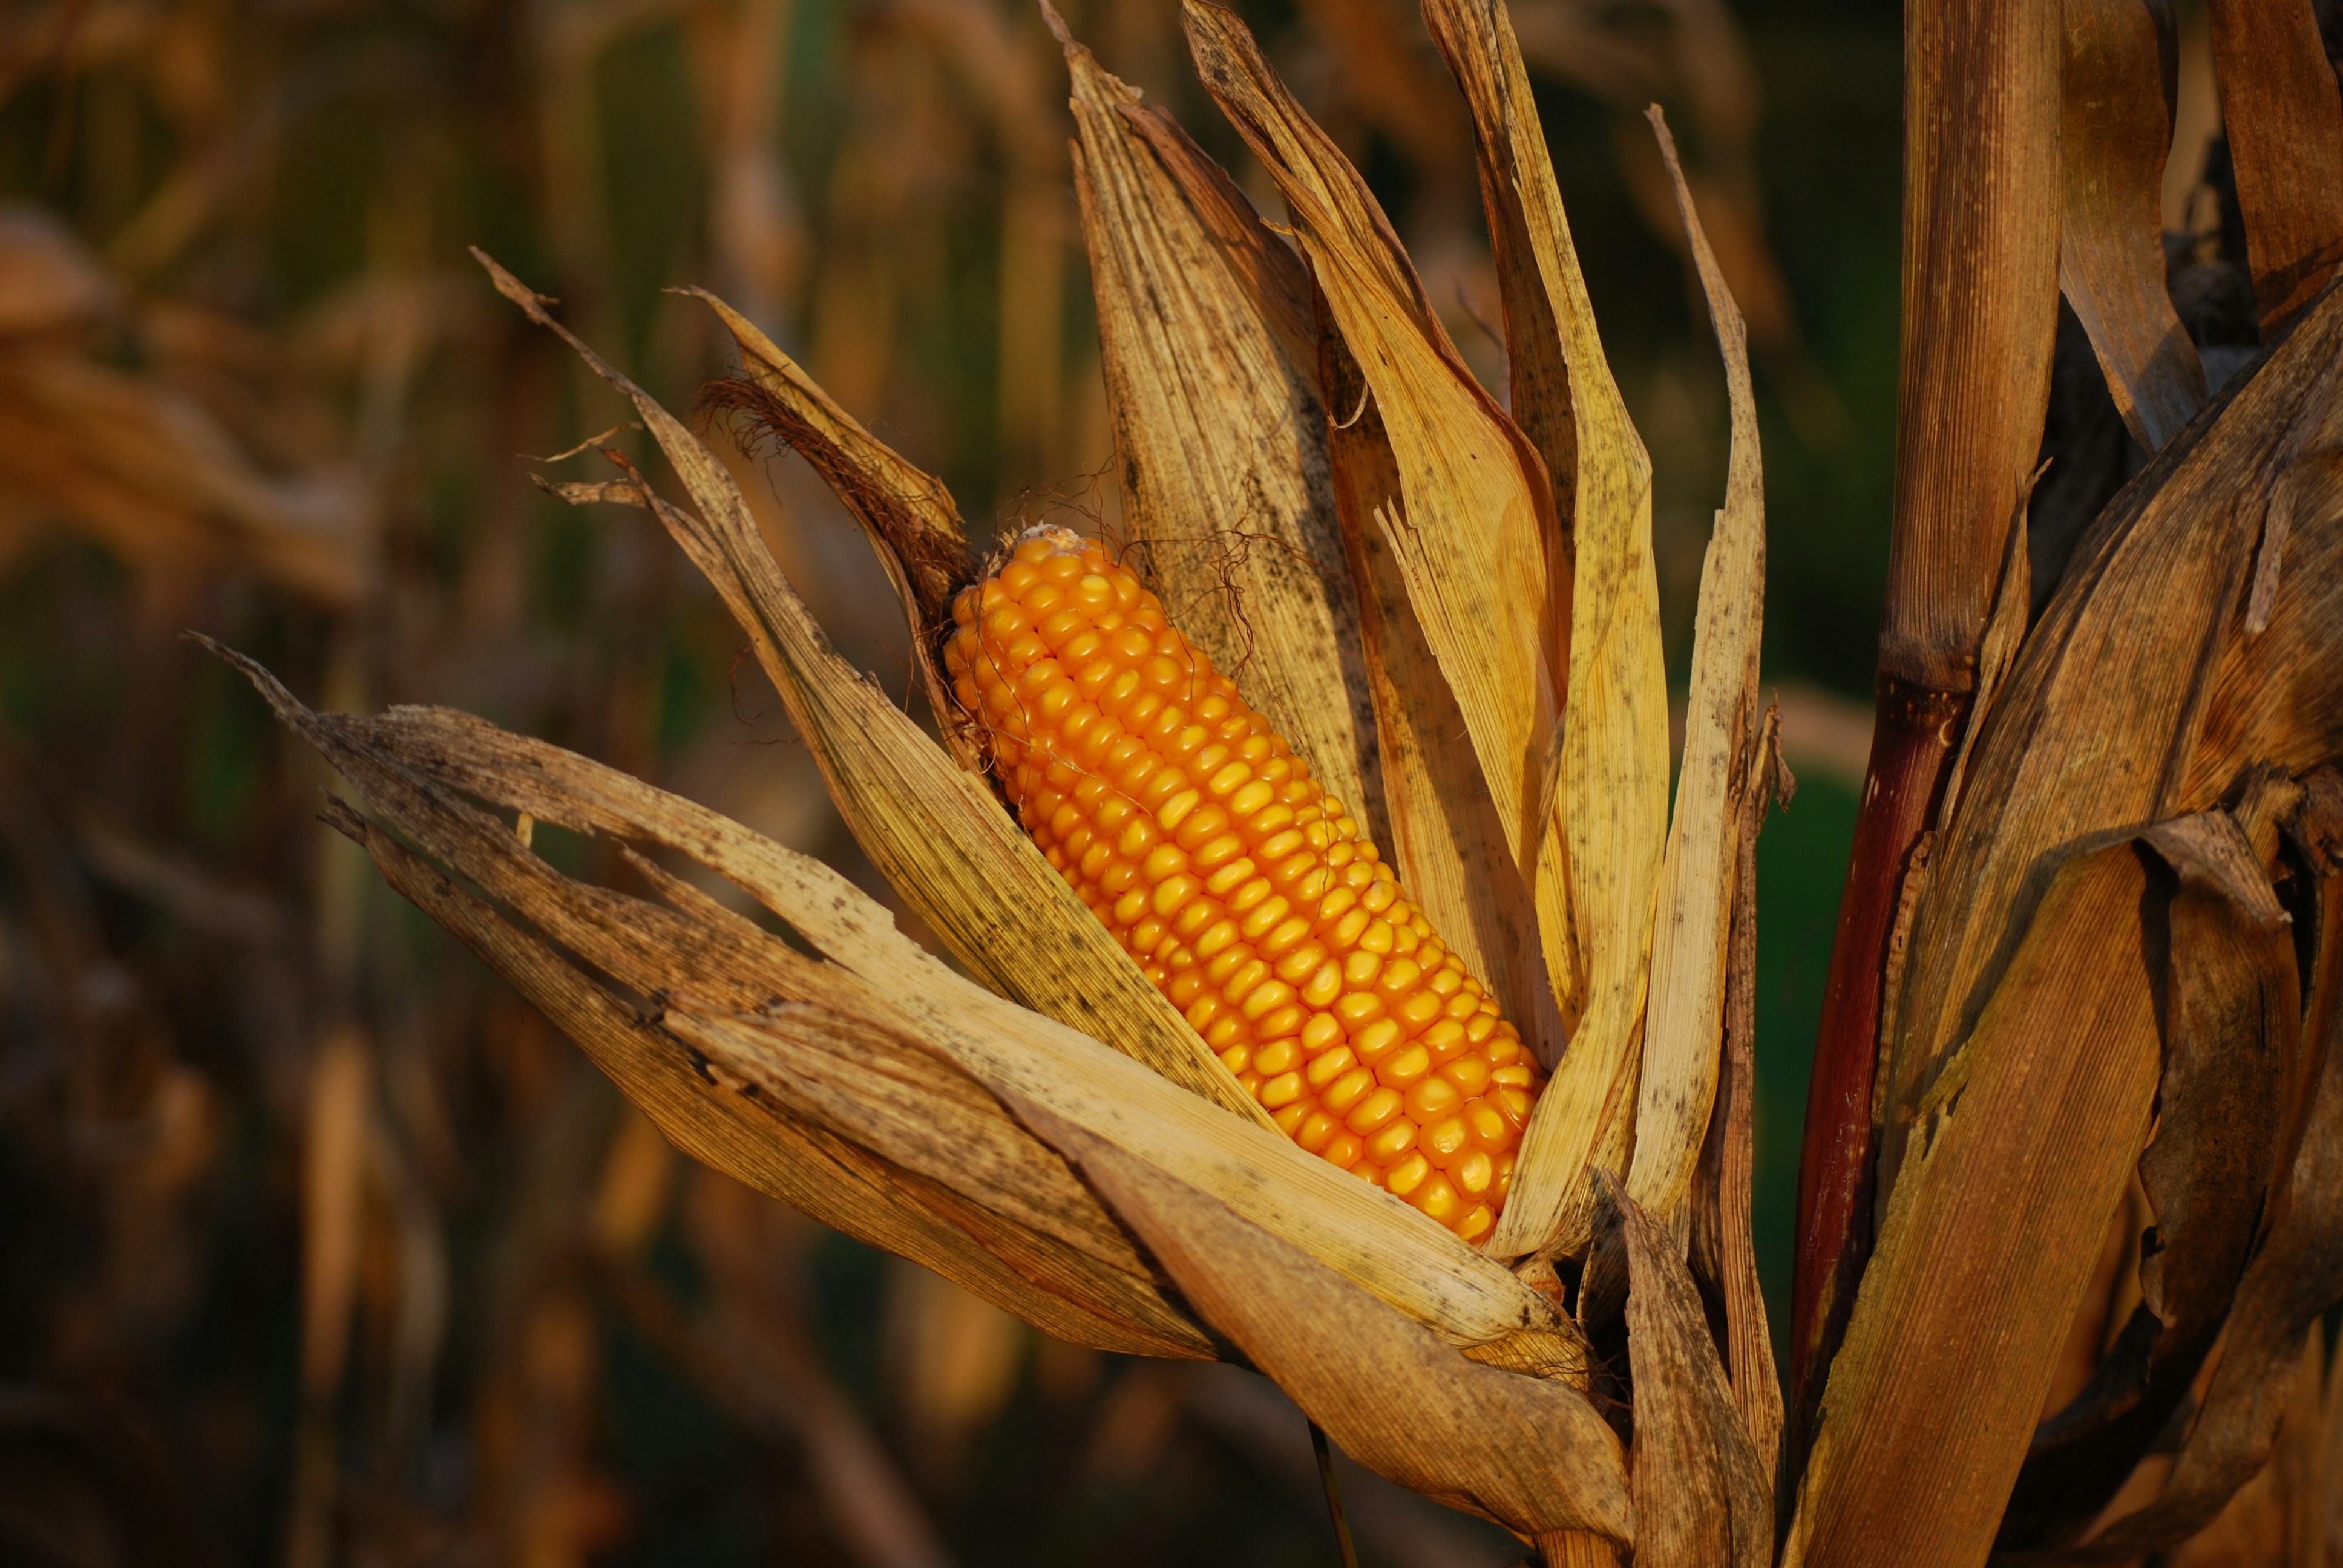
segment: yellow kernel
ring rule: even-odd
[[[1322,1100],[1328,1109],[1340,1113],[1348,1111],[1355,1106],[1376,1087],[1372,1072],[1364,1067],[1357,1067],[1344,1073],[1322,1091]]]
[[[1394,1119],[1366,1141],[1368,1156],[1386,1163],[1395,1160],[1413,1147],[1418,1137],[1418,1129],[1415,1123],[1403,1117]]]
[[[1381,1083],[1396,1090],[1405,1090],[1427,1073],[1431,1066],[1429,1052],[1419,1044],[1410,1044],[1376,1064],[1376,1076]]]
[[[1353,1109],[1345,1118],[1345,1125],[1363,1137],[1374,1133],[1398,1115],[1403,1106],[1400,1092],[1387,1087],[1377,1087]]]
[[[1221,1060],[1232,1074],[1242,1074],[1252,1067],[1251,1048],[1242,1044],[1231,1046],[1220,1053]]]
[[[1264,1081],[1258,1097],[1263,1107],[1273,1111],[1294,1101],[1302,1092],[1302,1080],[1298,1072],[1288,1070]]]
[[[1420,1153],[1410,1153],[1404,1160],[1386,1171],[1384,1185],[1396,1195],[1405,1197],[1415,1190],[1431,1173],[1430,1162]]]
[[[1294,994],[1292,988],[1272,978],[1257,986],[1248,993],[1240,1006],[1240,1010],[1247,1019],[1258,1020],[1273,1009],[1284,1006],[1291,1001]]]
[[[1240,819],[1251,819],[1273,799],[1274,789],[1271,784],[1257,779],[1235,791],[1227,800],[1228,809]]]
[[[1490,1070],[1483,1060],[1474,1055],[1463,1055],[1445,1062],[1438,1069],[1439,1076],[1453,1085],[1463,1098],[1471,1099],[1484,1091],[1490,1081]],[[1438,1055],[1437,1048],[1431,1045],[1432,1030],[1427,1030],[1423,1041]],[[1434,1031],[1443,1026],[1435,1024]]]
[[[1295,1135],[1295,1141],[1307,1151],[1313,1153],[1322,1153],[1341,1129],[1340,1121],[1322,1110],[1311,1112]]]
[[[1323,1051],[1338,1044],[1345,1036],[1340,1020],[1329,1013],[1319,1011],[1313,1013],[1303,1026],[1301,1036],[1304,1049],[1313,1053]]]
[[[1354,992],[1344,993],[1333,1005],[1333,1011],[1350,1029],[1356,1030],[1381,1018],[1386,1010],[1381,998],[1370,992]]]
[[[1449,1176],[1461,1191],[1477,1199],[1487,1192],[1493,1184],[1494,1174],[1493,1161],[1486,1151],[1475,1148],[1464,1152],[1448,1170]]]
[[[1421,1079],[1404,1093],[1407,1113],[1421,1124],[1427,1125],[1444,1117],[1461,1104],[1463,1098],[1454,1086],[1441,1077],[1433,1076]],[[1461,1141],[1463,1135],[1461,1121],[1457,1131]]]
[[[1240,924],[1241,933],[1250,940],[1257,940],[1283,921],[1291,910],[1291,905],[1282,897],[1272,896],[1245,913]]]
[[[1408,1200],[1430,1217],[1444,1224],[1450,1223],[1463,1206],[1455,1190],[1443,1174],[1434,1173],[1408,1195]]]
[[[1183,873],[1168,879],[1157,886],[1150,905],[1159,916],[1167,916],[1176,911],[1202,890],[1202,884],[1197,879]]]
[[[1373,1021],[1359,1030],[1353,1038],[1353,1044],[1363,1061],[1373,1064],[1398,1044],[1403,1037],[1400,1026],[1392,1019],[1384,1018]]]
[[[1290,1137],[1294,1135],[1314,1108],[1307,1099],[1296,1101],[1272,1111],[1271,1120]]]
[[[1298,1065],[1301,1054],[1298,1043],[1289,1039],[1262,1046],[1254,1050],[1252,1065],[1256,1070],[1272,1077],[1287,1072]],[[1313,1088],[1318,1081],[1313,1077],[1312,1081]]]
[[[1378,954],[1363,950],[1353,950],[1343,960],[1342,977],[1348,988],[1357,991],[1363,991],[1373,986],[1381,972],[1383,960]]]
[[[1300,994],[1302,1000],[1314,1009],[1322,1009],[1332,1002],[1341,992],[1342,982],[1342,973],[1332,961],[1322,962],[1302,987]]]
[[[1466,1242],[1475,1242],[1493,1230],[1495,1222],[1493,1212],[1489,1205],[1485,1202],[1477,1204],[1460,1219],[1453,1223],[1452,1228]]]
[[[1356,1054],[1345,1045],[1321,1051],[1312,1059],[1304,1070],[1304,1076],[1313,1089],[1322,1089],[1356,1066]],[[1302,1045],[1307,1050],[1306,1037]]]

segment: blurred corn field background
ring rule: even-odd
[[[1325,1563],[1332,1553],[1302,1418],[1266,1382],[1227,1367],[1126,1361],[1047,1342],[994,1308],[681,1160],[567,1042],[315,820],[326,773],[235,675],[181,639],[191,627],[253,653],[321,708],[444,702],[603,759],[837,863],[883,900],[729,617],[648,518],[568,509],[530,484],[582,438],[639,454],[622,404],[494,296],[463,248],[477,243],[564,300],[566,319],[672,407],[729,366],[713,318],[667,289],[700,283],[740,307],[881,437],[949,482],[978,532],[1070,512],[1113,528],[1112,443],[1070,176],[1065,69],[1036,9],[998,0],[57,0],[0,14],[0,1559],[37,1563]],[[1670,666],[1682,681],[1709,508],[1725,470],[1725,390],[1644,105],[1666,105],[1755,349],[1774,527],[1765,674],[1803,789],[1762,840],[1757,1227],[1775,1323],[1783,1325],[1806,1061],[1864,758],[1896,444],[1900,18],[1846,0],[1521,0],[1513,8],[1608,350],[1658,467],[1655,528]],[[1413,7],[1393,0],[1266,0],[1242,8],[1288,79],[1376,188],[1475,371],[1500,390],[1506,376],[1466,119]],[[900,618],[864,540],[801,461],[739,444],[704,415],[778,558],[850,657],[895,690],[911,679]],[[1063,7],[1107,66],[1172,110],[1274,217],[1275,194],[1192,78],[1172,0],[1091,0]],[[1519,1557],[1503,1533],[1345,1470],[1368,1561],[1465,1568]],[[2198,23],[2187,15],[2168,228],[2214,234],[2219,201],[2197,182],[2217,126]],[[2125,462],[2109,404],[2101,484]]]

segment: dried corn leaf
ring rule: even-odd
[[[1474,1366],[1353,1283],[1214,1198],[1148,1168],[1111,1144],[1043,1121],[1038,1123],[1135,1229],[1202,1314],[1239,1346],[1357,1462],[1429,1497],[1527,1533],[1584,1529],[1626,1543],[1634,1530],[1618,1441],[1591,1404],[1573,1389]]]
[[[1571,491],[1569,548],[1574,562],[1568,616],[1567,712],[1536,776],[1562,838],[1534,867],[1542,925],[1569,910],[1569,940],[1544,932],[1549,966],[1575,965],[1564,995],[1574,1040],[1533,1116],[1507,1208],[1486,1246],[1502,1256],[1554,1244],[1579,1251],[1590,1211],[1584,1172],[1592,1162],[1624,1168],[1632,1139],[1638,1031],[1644,1019],[1653,920],[1666,833],[1668,752],[1664,674],[1651,544],[1649,463],[1605,362],[1518,45],[1499,0],[1432,0],[1425,17],[1473,112],[1484,200],[1497,247],[1516,403],[1559,487]]]
[[[1636,1562],[1640,1568],[1766,1568],[1773,1553],[1773,1477],[1751,1440],[1710,1333],[1699,1293],[1671,1231],[1629,1196],[1619,1204],[1631,1286],[1625,1306],[1629,1356],[1634,1382],[1634,1433],[1631,1481],[1638,1529]]]
[[[1963,1053],[1961,1081],[1945,1084],[1915,1139],[1906,1172],[1892,1191],[1878,1251],[1863,1279],[1844,1345],[1832,1366],[1784,1556],[1785,1568],[1848,1564],[1976,1564],[1986,1552],[2109,1221],[2147,1134],[2158,1066],[2143,922],[2147,878],[2139,852],[2127,843],[2079,854],[2058,869]]]
[[[2224,1323],[2276,1183],[2284,1181],[2284,1127],[2298,1061],[2301,1014],[2293,940],[2264,866],[2278,851],[2279,798],[2268,789],[2259,793],[2256,846],[2230,813],[2218,810],[2160,824],[2147,836],[2180,880],[2164,910],[2162,941],[2169,968],[2161,1004],[2165,1049],[2157,1129],[2138,1168],[2153,1214],[2156,1241],[2138,1265],[2143,1302],[2085,1393],[2036,1433],[2000,1533],[2005,1545],[2047,1540],[2097,1515],[2189,1389]]]
[[[1400,506],[1397,469],[1381,415],[1349,349],[1329,320],[1319,338],[1321,377],[1330,406],[1344,412],[1328,423],[1327,436],[1344,549],[1359,598],[1362,647],[1374,702],[1390,854],[1411,898],[1550,1066],[1565,1040],[1538,937],[1534,906],[1474,755],[1453,742],[1465,725],[1413,605],[1390,543],[1373,520],[1377,511]]]
[[[774,564],[732,479],[686,427],[546,314],[540,298],[483,256],[500,292],[572,346],[597,373],[630,399],[695,498],[698,517],[643,495],[747,631],[799,733],[814,754],[839,809],[873,863],[969,970],[999,992],[1121,1049],[1191,1091],[1266,1128],[1267,1117],[1088,910],[977,776],[957,767],[883,693],[836,654]]]
[[[740,1149],[739,1124],[766,1112],[851,1151],[1028,1281],[1167,1353],[1201,1353],[1178,1309],[1163,1304],[1120,1226],[1026,1129],[1042,1115],[1108,1141],[1232,1207],[1483,1362],[1555,1376],[1583,1376],[1585,1352],[1574,1330],[1542,1297],[1412,1208],[1301,1150],[1281,1133],[1235,1122],[1120,1054],[963,980],[893,930],[884,911],[831,871],[704,810],[583,759],[455,713],[406,708],[375,721],[314,716],[247,663],[281,715],[342,770],[398,831],[631,993],[659,1001],[658,1020],[630,1033],[658,1041],[668,1077],[699,1060],[744,1096],[692,1092],[724,1105],[707,1132],[665,1091],[645,1108],[693,1152],[719,1138],[718,1166],[772,1190],[777,1179]],[[695,858],[756,896],[832,961],[815,962],[644,861],[637,866],[672,906],[664,908],[566,879],[459,796],[468,794],[563,825],[663,844]],[[579,986],[618,1005],[548,947],[470,899],[457,930],[537,1000],[545,990],[602,1041],[598,1056],[631,1093],[648,1068],[611,1041],[602,1010],[573,1001]],[[1055,1332],[1066,1311],[1006,1298],[980,1276],[971,1287]],[[563,970],[549,980],[534,976],[539,960]],[[368,849],[403,854],[377,832]],[[835,1201],[808,1208],[828,1220]]]
[[[2089,337],[2119,412],[2140,447],[2153,453],[2177,434],[2206,399],[2205,376],[2194,344],[2182,327],[2167,293],[2160,203],[2172,126],[2163,99],[2157,15],[2140,0],[2065,0],[2061,148],[2064,178],[2059,258],[2060,286]]]
[[[1727,957],[1743,840],[1744,795],[1760,726],[1757,698],[1765,553],[1762,472],[1745,329],[1699,222],[1664,118],[1655,106],[1649,115],[1666,162],[1725,362],[1733,427],[1725,500],[1705,553],[1694,636],[1684,749],[1654,923],[1634,1159],[1625,1187],[1634,1201],[1665,1217],[1687,1196],[1715,1103],[1722,1050]]]
[[[2238,1285],[2217,1362],[2160,1496],[2151,1504],[2105,1527],[2081,1550],[2063,1556],[2122,1562],[2170,1546],[2198,1531],[2267,1461],[2290,1398],[2306,1332],[2317,1333],[2317,1319],[2343,1297],[2343,1055],[2337,1036],[2343,1019],[2337,990],[2343,982],[2343,883],[2330,874],[2322,890],[2322,939],[2309,1014],[2312,1041],[2321,1059],[2305,1138],[2287,1181],[2284,1204],[2275,1211],[2272,1230]]]
[[[705,301],[726,325],[742,358],[741,376],[711,384],[702,396],[709,405],[742,412],[763,434],[797,450],[826,480],[867,533],[910,621],[914,658],[937,722],[965,769],[980,772],[980,759],[966,736],[934,653],[950,617],[951,598],[971,578],[973,565],[956,506],[945,486],[879,441],[837,404],[755,324],[707,290],[695,287],[683,291]]]
[[[1359,612],[1344,563],[1323,439],[1307,267],[1265,227],[1240,192],[1163,112],[1141,104],[1139,93],[1103,70],[1045,5],[1065,51],[1078,133],[1074,170],[1097,302],[1101,360],[1115,424],[1123,528],[1173,620],[1274,724],[1332,794],[1378,827],[1383,821],[1369,689],[1359,648]]]
[[[2327,57],[2315,9],[2293,0],[2214,0],[2210,5],[2214,58],[2248,256],[2265,338],[2313,298],[2343,262],[2343,85]]]
[[[1908,963],[1892,1016],[1883,1021],[1882,1100],[1893,1111],[1882,1133],[1881,1189],[1894,1183],[1907,1109],[1918,1102],[1995,986],[2039,889],[2043,857],[2092,835],[2207,809],[2249,769],[2266,763],[2299,773],[2343,749],[2343,697],[2329,650],[2343,619],[2343,548],[2328,537],[2298,540],[2269,631],[2247,638],[2240,616],[2271,476],[2284,456],[2343,442],[2343,403],[2326,395],[2343,377],[2343,297],[2332,294],[2305,313],[2263,366],[2185,439],[2170,444],[2107,509],[2087,536],[1980,729],[1957,810],[1937,839],[1911,922]]]
[[[1690,1253],[1693,1264],[1723,1300],[1727,1363],[1733,1395],[1762,1468],[1770,1478],[1778,1467],[1785,1407],[1755,1255],[1752,1220],[1755,1129],[1756,841],[1770,800],[1778,789],[1785,799],[1789,790],[1778,748],[1778,714],[1769,706],[1741,792],[1725,1009],[1725,1062],[1694,1191]]]
[[[1516,863],[1532,884],[1550,978],[1566,1020],[1576,1012],[1563,863],[1543,856],[1550,809],[1541,783],[1560,717],[1570,621],[1569,573],[1543,463],[1523,434],[1471,377],[1424,297],[1422,285],[1365,183],[1274,75],[1242,24],[1226,10],[1188,0],[1184,20],[1200,75],[1279,185],[1326,304],[1377,405],[1397,470],[1401,505],[1377,515],[1424,634],[1453,693]]]

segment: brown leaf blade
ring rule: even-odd
[[[1960,1081],[1941,1084],[1890,1200],[1878,1251],[1862,1282],[1845,1343],[1831,1369],[1783,1561],[1793,1568],[1868,1563],[1973,1565],[1986,1553],[2071,1319],[2089,1282],[2106,1228],[2147,1136],[2157,1070],[2152,983],[2141,941],[2146,869],[2127,843],[2079,855],[2058,871],[1962,1053]]]
[[[2060,146],[2064,167],[2058,282],[2089,337],[2118,409],[2139,446],[2152,454],[2177,434],[2205,401],[2207,388],[2197,349],[2179,321],[2167,288],[2160,202],[2171,128],[2164,107],[2156,18],[2140,0],[2065,0]]]
[[[2265,340],[2313,298],[2343,262],[2343,88],[2328,59],[2313,8],[2284,0],[2216,0],[2211,5],[2214,60]]]

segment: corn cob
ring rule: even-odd
[[[1374,845],[1226,678],[1167,620],[1160,600],[1096,544],[1060,528],[1031,529],[999,571],[958,595],[945,660],[960,702],[982,728],[998,776],[1034,841],[1282,1130],[1305,1148],[1393,1192],[1470,1241],[1488,1232],[1503,1206],[1539,1076],[1515,1030],[1408,900]]]

